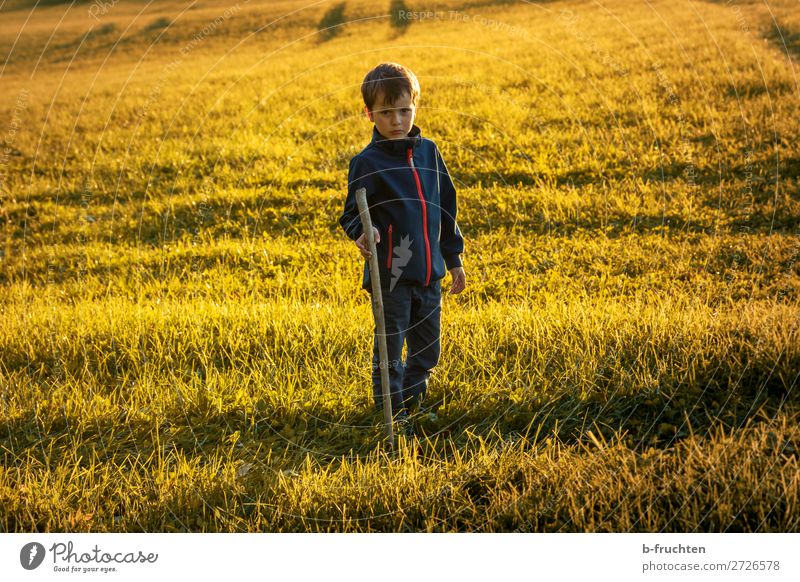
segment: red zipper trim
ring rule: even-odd
[[[417,188],[417,192],[422,205],[423,223],[423,229],[426,253],[426,277],[425,286],[429,285],[431,273],[431,265],[430,244],[428,236],[427,215],[426,203],[423,194],[420,180],[416,169],[413,163],[413,152],[412,148],[408,148],[407,153],[408,162],[411,168],[415,178]]]
[[[392,256],[393,252],[392,243],[392,225],[390,224],[388,228],[388,251],[387,268],[391,271]]]

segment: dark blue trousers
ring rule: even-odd
[[[441,281],[437,280],[426,287],[421,285],[400,282],[390,291],[385,287],[382,292],[386,334],[392,410],[396,414],[416,401],[421,402],[425,398],[428,377],[440,358]],[[373,395],[376,407],[382,407],[381,374],[377,327],[374,332],[372,367]],[[402,361],[403,342],[407,344],[407,358]]]

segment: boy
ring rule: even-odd
[[[452,276],[451,294],[459,293],[465,288],[466,278],[460,257],[464,249],[463,238],[456,222],[457,209],[455,188],[436,144],[420,135],[420,129],[413,123],[420,94],[419,82],[411,71],[399,64],[383,62],[367,74],[361,86],[366,115],[374,124],[371,142],[350,161],[347,197],[339,223],[365,259],[361,288],[372,294],[367,261],[370,255],[355,199],[356,190],[365,187],[376,241],[385,320],[392,408],[406,435],[414,434],[407,416],[425,399],[428,377],[440,356],[440,328],[441,282],[447,268]],[[381,379],[379,365],[378,338],[376,329],[373,344],[372,371],[373,396],[377,412],[382,408]],[[406,362],[401,361],[404,340],[408,349]]]

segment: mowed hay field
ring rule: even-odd
[[[2,269],[0,273],[0,530],[5,531],[596,531],[796,531],[800,530],[799,415],[800,327],[800,132],[798,70],[800,23],[795,0],[760,2],[404,2],[243,2],[143,3],[4,3],[0,11]],[[428,384],[439,417],[420,423],[421,437],[390,454],[371,407],[370,364],[373,323],[369,297],[360,287],[362,260],[337,223],[346,192],[348,162],[368,141],[372,126],[361,113],[360,83],[369,68],[386,59],[409,65],[423,85],[417,124],[440,148],[457,185],[467,289],[442,301],[442,357]]]

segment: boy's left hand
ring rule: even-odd
[[[451,287],[449,291],[450,294],[455,294],[459,293],[464,290],[466,283],[466,277],[465,272],[463,267],[456,267],[449,270],[453,278],[453,282]]]

